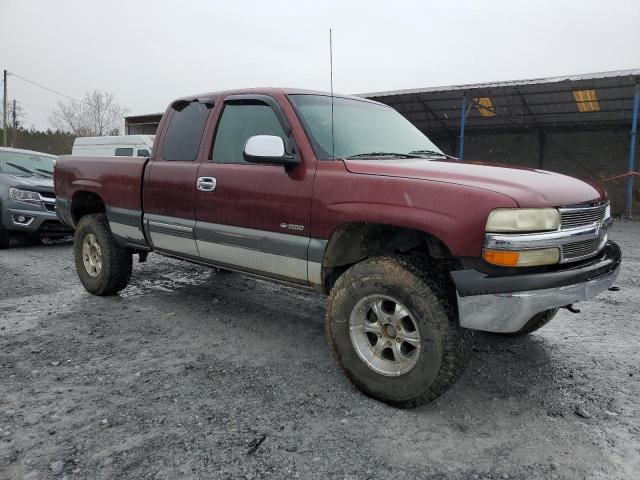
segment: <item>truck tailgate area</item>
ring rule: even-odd
[[[130,246],[143,247],[147,246],[141,228],[142,204],[142,185],[145,167],[149,159],[145,157],[97,157],[61,156],[55,166],[54,179],[58,216],[66,224],[75,227],[77,219],[74,209],[91,202],[100,201],[105,207],[113,233]]]

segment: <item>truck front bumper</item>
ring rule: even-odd
[[[589,299],[612,286],[619,274],[621,255],[618,245],[609,241],[600,254],[592,259],[577,266],[541,273],[501,276],[484,273],[477,270],[463,270],[451,272],[457,290],[458,312],[460,325],[466,328],[501,333],[511,333],[519,331],[535,314],[549,309],[561,307],[577,302]]]

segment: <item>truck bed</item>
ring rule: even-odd
[[[76,226],[77,219],[71,208],[71,201],[81,195],[90,198],[98,198],[106,208],[107,215],[112,222],[114,217],[128,218],[128,223],[135,228],[141,228],[142,202],[142,185],[145,167],[149,159],[145,157],[101,157],[61,156],[57,161],[54,172],[54,185],[56,196],[58,215],[63,222],[73,227]]]

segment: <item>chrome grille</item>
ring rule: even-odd
[[[52,192],[38,192],[42,200],[56,201],[55,200],[55,194]]]
[[[589,258],[600,253],[607,243],[609,230],[613,221],[610,215],[608,202],[594,206],[574,207],[563,207],[558,209],[561,217],[561,223],[559,229],[544,232],[510,233],[486,233],[484,244],[485,248],[498,250],[513,251],[536,249],[557,248],[560,252],[560,263],[573,262]]]
[[[566,244],[562,246],[562,252],[563,260],[567,261],[570,260],[575,260],[596,254],[600,249],[603,243],[606,242],[606,236],[604,239],[598,238]]]
[[[47,192],[39,192],[40,199],[45,209],[50,212],[56,212],[56,200],[55,195],[52,191],[51,193]]]
[[[561,217],[561,229],[568,229],[590,225],[604,220],[608,204],[603,204],[593,207],[563,208],[560,209]]]

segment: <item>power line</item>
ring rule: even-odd
[[[16,102],[23,106],[29,107],[32,108],[48,113],[54,113],[50,110],[45,109],[41,107],[40,107],[25,103],[19,100],[16,100]]]
[[[40,107],[30,104],[26,103],[16,99],[16,103],[22,106],[31,108],[42,111],[43,112],[51,114],[53,113],[53,111]],[[9,111],[9,107],[8,106],[8,112],[11,112]]]
[[[50,88],[21,76],[12,72],[6,72],[9,74],[31,84],[39,87],[48,91],[64,97],[77,102],[90,106],[90,104],[86,102],[82,101],[70,96],[63,93]]]

